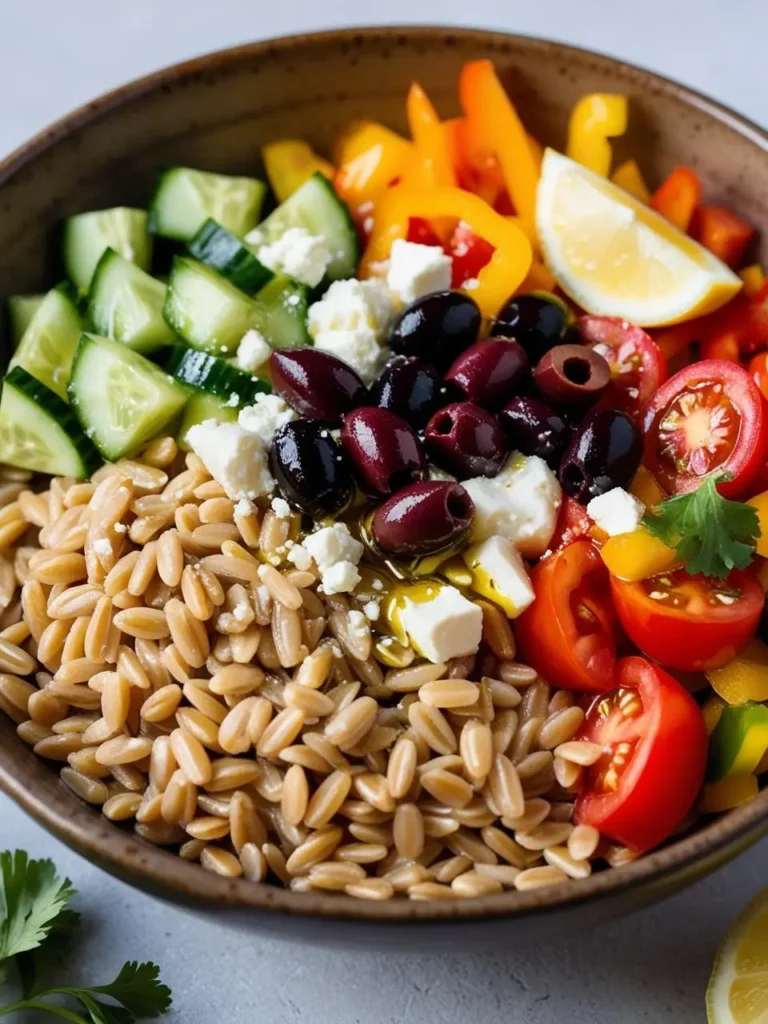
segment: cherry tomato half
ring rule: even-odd
[[[452,269],[452,288],[460,288],[466,281],[477,278],[479,273],[489,263],[494,251],[494,247],[484,239],[479,236],[464,222],[460,221],[454,231],[446,247],[446,252],[453,258]]]
[[[763,352],[754,356],[750,361],[748,371],[750,375],[764,396],[768,399],[768,353]]]
[[[639,657],[629,657],[617,662],[617,691],[594,701],[578,737],[600,745],[604,752],[599,761],[589,769],[586,786],[577,799],[574,819],[577,823],[590,825],[636,852],[646,851],[669,837],[691,808],[704,780],[707,756],[707,731],[699,707],[683,686],[660,668]]]
[[[755,633],[764,607],[764,593],[758,581],[750,574],[734,569],[725,580],[689,575],[683,568],[675,571],[635,582],[611,578],[614,607],[627,634],[642,653],[668,667],[691,672],[715,668],[726,663],[742,650]]]
[[[645,409],[662,383],[667,379],[666,359],[661,350],[644,330],[619,318],[596,316],[583,316],[578,322],[579,331],[583,342],[605,358],[611,367],[612,381],[599,404],[621,409],[633,416],[639,416]]]
[[[645,464],[669,493],[686,493],[698,487],[702,477],[716,470],[726,471],[733,476],[731,480],[718,486],[721,493],[728,496],[742,494],[765,461],[768,448],[768,414],[765,400],[746,370],[735,364],[720,360],[705,360],[685,367],[663,384],[647,409],[645,416]]]
[[[615,648],[614,623],[606,568],[596,548],[587,540],[581,539],[540,561],[532,570],[531,577],[536,599],[518,620],[519,626],[516,632],[524,658],[550,683],[569,689],[598,692],[614,687]]]
[[[549,546],[551,551],[556,552],[566,547],[578,539],[590,537],[595,526],[594,522],[587,513],[585,507],[569,496],[564,496],[561,505],[554,534]]]

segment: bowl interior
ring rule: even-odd
[[[44,132],[0,166],[0,299],[19,292],[42,290],[59,277],[56,225],[67,214],[108,205],[146,205],[158,166],[184,164],[233,173],[260,174],[259,146],[281,137],[302,137],[329,156],[341,131],[355,119],[378,120],[405,131],[405,93],[411,81],[418,78],[445,117],[459,113],[456,89],[458,70],[467,59],[493,59],[529,130],[543,142],[563,148],[569,112],[577,97],[593,91],[626,93],[631,99],[630,130],[615,146],[617,160],[635,156],[651,185],[676,164],[690,164],[702,175],[708,199],[726,202],[758,225],[768,224],[768,139],[764,132],[711,101],[640,69],[560,44],[488,32],[429,28],[334,31],[250,45],[165,70],[91,103]],[[54,769],[37,759],[15,735],[12,723],[0,713],[0,785],[43,824],[92,859],[137,885],[184,899],[305,914],[388,920],[528,914],[545,905],[554,907],[608,895],[647,882],[663,890],[665,877],[697,863],[703,871],[757,834],[768,813],[768,792],[688,837],[634,863],[562,888],[497,896],[455,904],[397,902],[376,904],[320,894],[305,895],[213,876],[169,853],[147,846],[83,805],[59,783]]]

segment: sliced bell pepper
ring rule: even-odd
[[[443,126],[428,96],[418,83],[414,81],[409,90],[406,103],[407,118],[416,153],[416,159],[413,169],[404,177],[404,184],[427,187],[456,185],[456,176],[452,161],[448,138]]]
[[[484,239],[476,234],[466,223],[460,220],[446,246],[447,253],[452,256],[452,288],[460,288],[468,281],[472,281],[477,278],[480,272],[489,263],[494,251],[494,247]]]
[[[490,60],[478,60],[466,63],[461,71],[459,81],[459,97],[464,114],[471,123],[475,136],[484,148],[497,156],[505,185],[517,213],[525,223],[531,237],[535,231],[535,216],[536,194],[540,166],[523,125]]]
[[[388,258],[394,239],[406,237],[410,218],[423,217],[431,221],[449,217],[465,222],[472,231],[493,246],[495,251],[490,261],[479,273],[476,287],[470,292],[486,318],[494,316],[527,275],[532,259],[532,247],[526,233],[515,223],[493,211],[483,200],[461,189],[448,187],[425,189],[411,189],[401,186],[387,191],[376,205],[374,227],[360,265],[360,277],[371,277],[380,263]]]
[[[519,291],[526,293],[534,291],[553,292],[557,286],[557,280],[541,260],[534,258],[528,273],[519,288]]]
[[[759,292],[766,280],[765,274],[760,264],[752,264],[739,271],[739,276],[742,280],[744,284],[744,294],[748,297],[753,297]]]
[[[707,779],[715,783],[727,777],[754,773],[768,749],[768,707],[760,703],[748,702],[738,706],[728,706],[724,708],[710,739]]]
[[[729,266],[736,267],[741,260],[748,245],[755,233],[755,228],[725,207],[713,204],[698,206],[691,224],[691,235]]]
[[[331,180],[335,173],[333,165],[316,154],[306,142],[301,140],[287,139],[271,143],[263,147],[262,156],[268,179],[278,203],[282,203],[294,193],[314,172],[319,172]]]
[[[338,193],[351,208],[356,209],[365,203],[374,201],[391,185],[402,178],[415,163],[415,149],[412,143],[384,126],[374,122],[359,122],[352,125],[337,144],[335,157],[338,170],[334,178],[334,184]]]
[[[757,510],[759,525],[761,533],[756,542],[755,549],[757,554],[763,557],[768,557],[768,490],[750,498],[746,503]],[[766,357],[764,353],[755,358],[762,360],[764,365]]]
[[[642,464],[638,469],[630,485],[630,493],[641,501],[647,508],[658,504],[668,496],[651,472]]]
[[[710,359],[716,359],[736,363],[740,363],[740,351],[736,336],[731,332],[725,332],[701,342],[700,358],[705,360]]]
[[[458,186],[474,193],[493,206],[505,190],[504,182],[498,160],[493,152],[485,148],[477,137],[476,126],[465,117],[457,117],[443,123]]]
[[[611,176],[612,182],[646,204],[650,202],[651,194],[635,159],[629,159],[618,166]]]
[[[756,776],[752,774],[736,776],[731,776],[719,782],[705,784],[699,808],[702,813],[710,814],[722,812],[748,802],[757,796],[759,788]]]
[[[701,708],[707,730],[708,735],[712,734],[719,721],[724,709],[729,706],[725,701],[716,694],[711,694],[704,703]]]
[[[693,215],[701,200],[701,182],[695,171],[688,167],[677,167],[668,176],[652,196],[650,205],[661,214],[683,231],[687,232]]]
[[[649,533],[642,525],[638,530],[608,538],[600,549],[601,556],[610,573],[620,579],[633,582],[671,571],[681,564],[677,552]]]
[[[406,239],[417,244],[432,246],[441,246],[442,243],[429,221],[420,217],[413,217],[409,219],[409,225]]]
[[[707,339],[713,342],[719,341],[724,344],[727,338],[733,339],[741,356],[748,356],[768,346],[768,280],[752,297],[739,294],[734,301],[712,316],[711,330]]]
[[[768,646],[757,638],[753,638],[744,650],[729,662],[719,668],[705,672],[716,693],[720,695],[729,705],[741,705],[751,701],[761,702],[768,700]]]
[[[625,95],[605,93],[592,93],[582,97],[573,108],[569,122],[566,153],[569,157],[606,178],[610,171],[612,159],[612,148],[608,139],[622,135],[626,132],[628,117],[628,101]]]

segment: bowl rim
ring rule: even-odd
[[[48,831],[119,878],[139,874],[152,892],[160,894],[172,892],[178,901],[215,908],[246,911],[266,911],[283,915],[387,924],[522,917],[602,901],[643,884],[663,891],[668,880],[706,859],[716,864],[728,846],[754,841],[762,823],[768,831],[768,790],[693,833],[632,862],[567,884],[523,892],[512,891],[466,900],[423,902],[396,900],[378,902],[319,892],[303,893],[251,881],[220,877],[112,826],[84,804],[69,814],[38,790],[26,786],[14,769],[10,748],[0,747],[0,789]],[[591,64],[658,93],[672,97],[743,136],[768,155],[768,132],[740,113],[694,89],[658,73],[590,49],[539,37],[480,28],[429,24],[363,26],[278,36],[222,49],[164,67],[98,96],[51,123],[0,161],[0,189],[28,165],[77,130],[166,85],[263,56],[296,55],[319,45],[359,45],[372,35],[395,44],[404,39],[406,45],[434,41],[435,34],[496,47],[510,58],[516,49],[556,51],[564,61]],[[99,823],[115,830],[106,833]]]

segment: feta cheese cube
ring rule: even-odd
[[[296,413],[279,396],[272,394],[258,394],[255,398],[253,405],[244,408],[239,412],[238,423],[243,429],[257,435],[267,448],[271,444],[275,433],[280,427],[296,418]]]
[[[500,606],[510,618],[518,617],[533,601],[535,596],[525,564],[517,549],[509,538],[495,535],[467,549],[463,554],[463,559],[473,575],[472,589]]]
[[[387,274],[387,284],[405,305],[427,294],[451,289],[452,259],[438,246],[429,246],[411,242],[401,239],[396,239],[391,248],[389,268]]]
[[[610,536],[614,536],[635,531],[639,527],[645,512],[645,505],[637,498],[620,487],[616,487],[609,491],[592,499],[587,506],[587,512],[596,524]]]
[[[255,329],[251,329],[244,334],[237,349],[236,362],[238,367],[245,372],[253,374],[269,359],[272,349],[262,334]]]
[[[308,311],[307,327],[310,334],[316,341],[320,334],[339,331],[354,331],[361,328],[366,328],[371,331],[379,342],[384,340],[396,311],[395,302],[389,290],[383,282],[377,279],[361,280],[349,279],[334,282],[320,300],[311,305]]]
[[[257,256],[261,263],[278,274],[285,274],[297,281],[315,288],[322,281],[331,259],[331,253],[324,239],[318,236],[311,235],[304,227],[294,227],[287,230],[273,242],[262,246],[258,249]]]
[[[267,494],[274,490],[275,482],[268,470],[267,449],[258,435],[246,430],[238,423],[220,423],[212,419],[190,427],[187,433],[187,441],[216,481],[221,485],[231,500],[251,499]]]
[[[256,513],[256,507],[249,499],[240,499],[235,505],[233,512],[235,517],[246,517]]]
[[[470,533],[470,542],[478,542],[498,534],[509,538],[525,558],[538,557],[546,550],[555,531],[562,494],[558,481],[544,461],[537,456],[525,457],[515,453],[510,456],[499,474],[493,478],[481,477],[463,481],[462,485],[471,497],[475,507]]]
[[[434,594],[429,600],[412,600],[405,594],[403,604],[398,613],[399,624],[408,636],[411,643],[422,656],[434,663],[444,662],[452,658],[474,654],[479,647],[482,633],[482,612],[480,607],[465,598],[457,588],[451,586],[435,585]]]
[[[363,607],[363,611],[366,617],[372,622],[376,621],[379,617],[380,613],[380,606],[378,602],[372,599],[366,602]]]
[[[346,524],[337,523],[332,526],[323,528],[307,536],[304,541],[304,548],[314,560],[320,570],[322,587],[325,593],[332,594],[352,591],[361,578],[356,567],[363,553],[363,545],[352,536]],[[289,559],[295,551],[295,546],[289,554]]]
[[[325,351],[337,357],[354,369],[366,384],[370,384],[377,377],[387,358],[389,350],[382,348],[373,330],[363,326],[350,330],[322,331],[315,337],[315,348]]]

